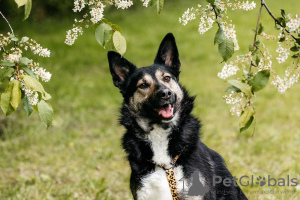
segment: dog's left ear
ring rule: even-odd
[[[179,74],[180,62],[179,57],[179,53],[176,44],[175,39],[172,33],[168,33],[164,38],[161,43],[156,57],[154,61],[155,64],[162,64],[172,68],[173,70]]]

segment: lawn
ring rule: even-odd
[[[120,144],[124,128],[118,124],[119,110],[122,100],[117,88],[113,86],[106,57],[106,50],[101,47],[94,38],[92,30],[84,30],[84,34],[70,47],[64,44],[66,31],[72,27],[72,19],[46,19],[41,22],[29,19],[19,26],[21,19],[9,18],[16,34],[32,37],[43,46],[51,49],[51,58],[39,59],[40,66],[45,68],[53,74],[50,82],[44,84],[45,90],[53,96],[50,102],[54,110],[54,123],[47,131],[42,124],[36,112],[28,118],[22,108],[7,118],[0,112],[0,199],[19,200],[28,199],[32,200],[49,199],[87,199],[107,200],[132,199],[129,187],[130,168]],[[245,176],[280,178],[296,178],[300,186],[300,127],[299,123],[300,117],[300,87],[298,83],[281,96],[270,83],[265,90],[257,93],[254,103],[256,107],[256,127],[254,132],[239,133],[238,118],[230,116],[229,108],[222,98],[228,85],[216,75],[222,68],[221,59],[213,42],[217,26],[203,35],[197,33],[198,20],[184,27],[177,20],[188,7],[195,6],[192,0],[172,3],[168,0],[160,17],[156,15],[155,9],[140,7],[134,9],[113,11],[105,13],[109,20],[123,27],[123,33],[127,40],[127,51],[124,56],[139,67],[152,64],[159,44],[166,33],[171,32],[175,35],[180,54],[182,66],[181,81],[192,95],[196,95],[194,115],[201,119],[203,126],[201,138],[203,142],[223,156],[232,174],[237,177]],[[259,186],[255,185],[241,187],[249,199],[300,199],[300,187],[284,186]],[[253,11],[246,12],[235,11],[231,16],[236,25],[238,38],[241,50],[236,55],[246,53],[248,46],[254,38],[251,29],[255,28],[256,18],[250,18],[258,13],[258,7]],[[296,0],[266,1],[276,16],[280,16],[280,7],[293,14],[299,12]],[[266,26],[266,31],[273,31],[273,23],[265,12],[262,17]],[[271,52],[276,49],[276,43],[265,42],[271,45]],[[1,20],[1,33],[8,31]],[[271,191],[287,192],[287,194],[271,194]],[[274,67],[280,68],[274,56],[273,61]],[[5,89],[1,85],[0,93]],[[260,194],[267,191],[270,194]]]

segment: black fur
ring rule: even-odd
[[[222,158],[220,155],[203,144],[199,138],[201,125],[199,121],[191,114],[194,104],[194,97],[190,97],[185,89],[178,83],[180,63],[178,51],[176,45],[175,40],[172,34],[168,34],[161,43],[159,50],[153,65],[142,68],[137,68],[132,64],[115,52],[109,52],[108,57],[114,84],[119,88],[124,100],[121,110],[121,115],[120,122],[127,130],[122,139],[122,144],[127,156],[132,170],[130,182],[131,189],[134,199],[137,199],[137,190],[142,186],[141,179],[154,171],[155,165],[149,162],[153,156],[150,142],[144,139],[152,128],[153,124],[157,124],[165,128],[171,128],[171,132],[169,138],[168,154],[173,158],[182,151],[182,152],[175,166],[183,166],[184,177],[189,178],[194,171],[198,170],[203,175],[210,190],[203,198],[207,200],[221,199],[228,200],[238,200],[247,199],[239,187],[233,185],[226,187],[222,184],[212,185],[213,176],[219,176],[223,178],[232,178],[231,174],[226,167]],[[145,73],[149,74],[154,78],[155,71],[160,70],[166,71],[171,74],[173,79],[176,80],[183,92],[183,98],[174,112],[180,112],[180,116],[177,121],[176,125],[171,125],[167,123],[163,123],[161,119],[154,115],[149,115],[150,111],[138,113],[132,111],[129,105],[129,100],[137,89],[136,84],[140,77]],[[149,119],[148,130],[140,126],[137,120],[143,117]],[[227,194],[223,193],[217,191],[227,191]]]

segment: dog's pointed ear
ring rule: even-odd
[[[136,66],[128,61],[123,57],[119,54],[113,51],[109,51],[107,55],[108,57],[109,64],[110,70],[113,80],[114,85],[119,88],[121,92],[122,92],[125,86],[125,84],[128,79],[129,75],[133,73],[133,72],[136,68]]]
[[[176,44],[175,39],[172,33],[168,33],[164,38],[161,43],[156,57],[154,61],[155,64],[163,64],[167,66],[172,68],[179,73],[180,63],[179,57],[179,53]]]

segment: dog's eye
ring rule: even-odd
[[[148,84],[144,83],[143,83],[138,86],[138,87],[142,89],[145,89],[149,87]]]
[[[169,82],[171,78],[170,76],[166,76],[164,78],[163,76],[163,80],[166,82]]]

